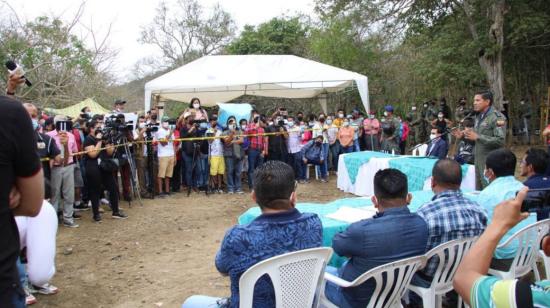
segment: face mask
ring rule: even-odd
[[[347,127],[351,124],[348,122],[344,122],[343,125],[345,127]]]
[[[235,124],[229,124],[228,127],[229,130],[235,130]]]
[[[437,138],[437,135],[435,134],[430,134],[430,140],[433,140]]]
[[[385,112],[383,113],[386,118],[388,116],[388,112],[387,111],[383,111]]]
[[[208,124],[204,122],[201,122],[199,127],[202,129],[207,129],[208,128]]]
[[[416,111],[416,107],[412,107],[412,111]]]
[[[332,120],[331,119],[327,119],[326,122],[326,124],[331,125],[332,124]]]
[[[164,122],[163,121],[162,126],[164,129],[168,129],[169,127],[169,123],[168,122]]]
[[[339,114],[338,115],[339,118],[344,118],[344,114],[341,113]]]
[[[271,126],[275,123],[273,121],[269,121],[268,124],[270,126]]]
[[[426,104],[423,105],[425,109],[426,108],[429,106]]]
[[[194,109],[199,109],[200,108],[200,104],[194,103],[193,106]]]
[[[288,124],[289,127],[293,127],[294,126],[294,122],[293,121],[289,121]]]
[[[145,128],[146,124],[142,122],[141,121],[138,125],[138,128],[141,129]]]
[[[245,130],[244,129],[246,128],[247,124],[247,123],[244,123],[240,124],[241,129]]]
[[[34,119],[32,119],[32,123],[34,131],[35,130],[37,130],[39,126],[38,120]]]
[[[441,120],[444,118],[443,115],[438,115],[438,118]]]
[[[490,178],[486,175],[487,171],[487,169],[485,169],[483,173],[483,178],[488,185],[490,182]]]

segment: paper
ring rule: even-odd
[[[335,212],[325,216],[327,217],[336,220],[345,222],[352,223],[365,219],[371,218],[377,213],[376,209],[372,207],[355,208],[344,206],[340,208]]]

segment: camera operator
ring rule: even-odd
[[[103,133],[100,129],[100,123],[93,121],[89,123],[89,133],[84,142],[84,148],[87,152],[86,167],[86,174],[88,186],[88,194],[92,204],[93,218],[95,222],[101,222],[101,217],[99,211],[99,202],[104,188],[109,192],[109,196],[112,213],[112,217],[119,219],[127,218],[127,215],[118,209],[118,191],[112,170],[107,166],[111,160],[115,150],[111,142],[103,140]]]
[[[115,182],[117,188],[119,187],[118,182],[118,178],[117,174],[119,171],[122,183],[122,195],[125,201],[129,202],[132,200],[131,195],[131,187],[130,189],[131,181],[131,174],[130,165],[128,162],[128,160],[132,159],[132,146],[127,147],[130,151],[130,156],[127,157],[123,146],[119,146],[115,152],[115,156],[119,161],[119,166],[118,170],[114,172]],[[131,124],[126,123],[124,114],[116,114],[115,126],[119,133],[114,141],[115,145],[122,144],[126,142],[133,142],[133,134],[131,128]],[[120,196],[120,189],[119,194]]]
[[[286,144],[286,140],[288,137],[288,133],[284,122],[284,118],[287,113],[286,108],[279,108],[274,114],[275,121],[265,129],[265,133],[274,133],[268,136],[267,151],[268,154],[267,157],[268,160],[276,160],[286,162],[287,158],[288,152]]]

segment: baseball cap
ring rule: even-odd
[[[126,103],[126,101],[121,99],[116,99],[114,103],[116,105],[121,105]]]
[[[163,122],[167,122],[170,118],[167,116],[163,116],[161,120]]]
[[[394,111],[393,106],[389,105],[385,106],[385,111],[389,112],[393,112]]]

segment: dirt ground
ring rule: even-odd
[[[229,279],[220,275],[215,269],[214,258],[226,230],[237,222],[237,217],[254,204],[249,194],[239,195],[216,194],[210,195],[192,193],[190,197],[180,192],[165,199],[143,200],[143,207],[134,202],[130,209],[125,201],[121,205],[129,216],[128,220],[114,220],[106,213],[101,224],[93,224],[90,211],[85,211],[77,229],[71,229],[60,226],[58,231],[56,265],[58,271],[51,282],[61,289],[57,295],[49,296],[37,295],[38,303],[31,307],[179,307],[188,296],[195,294],[229,296]],[[298,189],[298,202],[329,202],[340,198],[353,196],[339,191],[336,187],[336,177],[332,176],[329,183],[313,181],[309,184],[300,185]]]
[[[60,293],[52,296],[37,295],[38,303],[31,307],[179,307],[188,296],[196,294],[229,296],[229,280],[218,273],[214,265],[214,257],[226,230],[237,222],[237,217],[254,204],[248,194],[240,195],[217,194],[208,196],[192,193],[190,197],[180,193],[165,199],[143,200],[143,207],[134,202],[130,209],[126,202],[120,203],[130,217],[126,220],[113,220],[106,213],[101,224],[93,224],[90,211],[83,212],[83,218],[79,222],[80,228],[70,229],[60,226],[58,231],[56,265],[58,271],[51,282],[60,288]],[[325,203],[341,198],[354,196],[340,191],[336,188],[336,177],[332,176],[329,183],[313,182],[298,187],[298,202],[316,202]],[[519,177],[519,162],[528,147],[516,146],[512,148],[518,158],[517,174]]]

